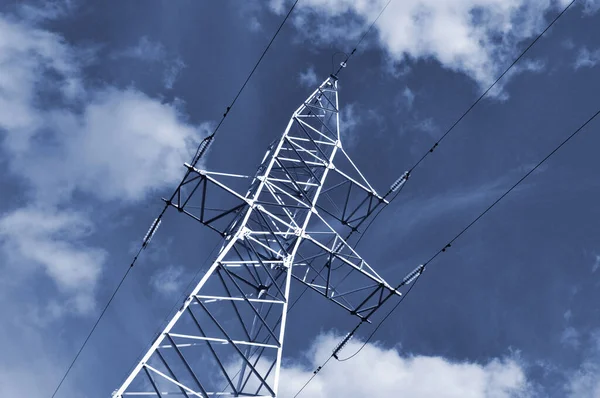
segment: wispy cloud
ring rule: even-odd
[[[162,43],[150,39],[146,36],[142,36],[136,44],[130,47],[112,53],[112,59],[119,59],[127,58],[145,62],[151,62],[161,64],[163,68],[163,84],[166,90],[171,90],[179,77],[183,69],[187,66],[181,57],[169,53]]]
[[[340,128],[344,135],[349,138],[361,121],[362,117],[358,114],[357,109],[359,106],[355,103],[350,103],[343,108],[340,113]]]
[[[66,316],[88,316],[95,313],[98,287],[110,263],[108,251],[98,245],[95,230],[105,204],[122,207],[141,202],[152,192],[169,187],[181,176],[183,162],[189,161],[195,145],[209,126],[205,124],[195,125],[188,122],[179,101],[169,102],[149,96],[134,88],[119,88],[106,83],[99,87],[86,78],[84,64],[90,61],[89,50],[71,45],[60,35],[41,27],[38,23],[61,15],[62,9],[17,8],[22,17],[0,14],[0,147],[6,179],[12,177],[19,182],[21,202],[0,216],[0,272],[0,301],[4,303],[0,325],[0,396],[17,396],[28,380],[37,380],[28,389],[27,396],[42,397],[52,389],[62,374],[56,371],[58,364],[63,369],[59,343],[54,341],[63,330],[57,327],[57,321]],[[144,38],[129,54],[139,62],[157,62],[163,55],[162,47]],[[81,396],[65,384],[63,393],[67,396]],[[77,199],[85,197],[85,204]]]
[[[375,131],[373,125],[380,127],[384,123],[383,118],[376,110],[367,108],[363,105],[355,102],[347,104],[340,109],[340,134],[343,145],[348,148],[354,146],[360,138],[361,127],[371,124],[368,130],[371,134]]]
[[[352,102],[341,107],[339,116],[340,120],[340,134],[342,143],[344,147],[349,148],[357,144],[361,137],[362,132],[369,132],[369,134],[373,134],[377,133],[377,129],[382,129],[385,124],[385,119],[378,110],[369,108],[362,104],[357,102]]]
[[[397,209],[394,215],[387,218],[390,228],[398,239],[409,234],[417,234],[430,229],[433,222],[441,220],[445,216],[469,210],[474,217],[478,209],[483,210],[483,206],[490,203],[504,192],[516,178],[522,175],[521,171],[517,168],[505,174],[494,179],[488,180],[482,183],[469,186],[464,186],[424,198],[418,197],[405,201],[403,205]],[[527,189],[528,184],[522,184],[511,193],[515,195]]]
[[[596,0],[585,0],[582,2],[584,7],[584,12],[588,14],[593,14],[599,11],[600,9],[600,1]]]
[[[563,317],[567,322],[571,319],[572,315],[572,311],[571,310],[567,310],[563,315]]]
[[[285,8],[285,0],[269,0],[269,6],[273,12],[280,14],[284,12]]]
[[[252,32],[259,32],[264,28],[256,15],[261,12],[264,6],[262,2],[248,1],[243,2],[238,2],[236,5],[236,10],[240,13],[243,20],[247,22],[248,29]]]
[[[150,40],[147,36],[142,36],[135,45],[120,51],[115,51],[112,55],[113,58],[131,58],[146,61],[150,61],[154,62],[163,60],[167,53],[164,47],[161,43]]]
[[[183,287],[183,282],[184,269],[180,266],[169,265],[169,266],[159,270],[151,277],[150,282],[151,286],[158,292],[163,295],[168,296],[180,291]]]
[[[187,124],[177,105],[162,102],[134,89],[119,89],[108,86],[101,89],[86,86],[79,67],[76,52],[55,34],[0,18],[0,31],[3,37],[12,38],[0,42],[0,88],[4,94],[0,98],[0,128],[3,132],[3,144],[11,171],[29,182],[33,196],[50,202],[69,197],[75,191],[82,191],[103,199],[138,200],[151,191],[171,184],[180,174],[182,163],[190,158],[194,146],[207,127]],[[45,89],[59,94],[62,100],[52,104],[40,103],[40,96]],[[42,82],[44,71],[51,71],[59,77],[54,81],[46,79]],[[76,107],[69,104],[76,99],[81,103]],[[33,160],[37,172],[29,172]]]
[[[37,2],[31,2],[28,4],[20,4],[17,11],[20,16],[26,20],[33,22],[40,22],[46,20],[53,20],[67,15],[76,9],[78,5],[75,1],[69,0],[56,0],[54,1],[48,1],[36,3]]]
[[[67,299],[67,307],[78,313],[88,313],[95,308],[95,289],[106,255],[104,250],[86,246],[84,241],[93,231],[93,225],[84,214],[74,212],[28,207],[3,215],[0,219],[0,247],[7,262],[3,265],[13,269],[3,269],[5,273],[12,274],[16,272],[33,271],[39,266],[55,282],[58,289]]]
[[[318,79],[315,71],[313,66],[309,66],[305,71],[299,73],[298,79],[299,79],[300,84],[307,87],[314,88],[318,82]]]
[[[575,70],[582,68],[593,68],[600,63],[600,49],[598,49],[591,51],[584,47],[578,53],[574,65]]]
[[[413,126],[416,130],[424,132],[432,136],[435,136],[437,131],[439,130],[439,127],[432,118],[425,118],[414,123]]]

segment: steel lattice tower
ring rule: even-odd
[[[210,397],[214,396],[277,397],[291,281],[295,280],[363,320],[367,320],[390,296],[402,294],[387,283],[353,250],[351,242],[376,209],[388,203],[385,197],[405,182],[406,178],[399,179],[384,196],[379,195],[366,180],[344,150],[340,139],[337,77],[332,75],[319,86],[293,114],[281,138],[270,145],[254,177],[200,170],[189,164],[184,178],[167,204],[221,234],[224,240],[217,258],[118,390],[113,393],[114,398],[130,396],[158,396]],[[245,181],[251,182],[245,194],[234,188]]]

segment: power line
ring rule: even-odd
[[[515,65],[568,9],[576,1],[574,0],[566,6],[551,22],[525,49],[509,66],[476,100],[451,126],[433,146],[431,149],[426,152],[408,172],[409,175],[441,142],[487,94]],[[232,102],[227,108],[221,120],[215,129],[199,146],[193,161],[194,165],[204,153],[210,143],[224,121],[228,113],[233,106],[272,44],[275,38],[291,14],[298,2],[297,0],[290,9],[273,37],[265,49],[244,83]],[[334,53],[332,57],[332,63],[334,55],[341,54],[346,55],[345,59],[341,64],[335,75],[338,75],[352,57],[388,7],[392,0],[388,0],[377,16],[372,22],[368,28],[361,36],[357,43],[349,54],[338,52]],[[355,248],[359,244],[366,232],[377,218],[386,206],[380,208],[364,229],[356,243]],[[288,309],[288,313],[294,307],[306,292],[309,289],[306,287],[295,300]],[[390,201],[390,203],[402,192],[404,185],[402,186]]]
[[[407,176],[410,176],[414,169],[419,166],[426,157],[436,149],[439,145],[472,110],[525,55],[562,16],[574,4],[576,0],[572,0],[550,23],[519,55],[497,78],[445,132],[434,144],[408,171]],[[440,254],[446,251],[456,239],[457,239],[463,234],[524,180],[565,144],[571,139],[598,115],[600,111],[598,111],[579,128],[565,140],[494,202],[461,231],[447,244],[431,257],[426,263],[422,265],[423,269]],[[412,290],[420,278],[421,274],[419,274],[405,294],[382,319],[373,330],[357,351],[348,357],[337,361],[347,361],[357,356],[373,337],[382,325],[392,314],[399,306]],[[335,355],[331,354],[322,365],[316,368],[312,375],[294,396],[294,398],[298,397],[299,395]],[[359,44],[363,41],[366,36],[391,2],[391,0],[389,0],[365,33],[360,39]],[[357,246],[364,236],[364,232],[370,227],[386,206],[380,209],[369,222],[356,244]],[[347,57],[335,74],[339,73],[356,50],[356,47]],[[400,194],[405,185],[405,183],[392,198],[390,203]],[[348,336],[351,336],[360,326],[364,322],[360,322]]]
[[[192,161],[192,166],[195,166],[199,160],[204,154],[227,116],[245,88],[275,40],[298,3],[300,0],[296,0],[291,7],[252,69],[248,76],[232,101],[224,113],[220,121],[211,134],[203,139],[199,145]],[[54,398],[70,372],[104,315],[110,305],[126,279],[142,251],[146,246],[150,239],[144,239],[143,243],[134,257],[132,262],[126,271],[110,297],[83,343],[58,384],[51,397]],[[147,237],[151,238],[151,234],[155,231],[158,226],[169,205],[167,204],[155,220]]]
[[[201,142],[192,161],[191,165],[195,166],[200,158],[201,158],[219,130],[225,119],[235,104],[251,78],[255,72],[276,38],[289,18],[299,1],[300,0],[296,0],[292,5],[268,44],[262,53],[251,71],[236,95],[230,104],[226,109],[221,119],[215,128],[214,131]]]
[[[497,78],[446,131],[434,144],[409,170],[406,175],[407,179],[429,154],[433,152],[439,145],[472,110],[523,57],[566,12],[577,0],[572,0],[549,24],[519,55]],[[561,143],[549,154],[519,180],[461,231],[449,242],[431,257],[427,262],[422,265],[423,269],[433,260],[447,249],[473,225],[532,173],[545,162],[564,145],[576,135],[600,113],[600,110]],[[414,287],[421,275],[420,273],[405,294],[384,317],[373,330],[358,351],[348,357],[337,361],[346,361],[356,356],[366,345],[372,338],[382,325],[399,306]],[[294,396],[296,398],[304,389],[316,376],[319,371],[335,356],[332,354],[324,363],[315,370],[310,378]],[[389,0],[367,31],[361,38],[359,42],[360,43],[378,20],[392,1]],[[375,220],[387,206],[381,208],[374,216],[367,225],[365,231],[372,225]],[[342,64],[336,73],[339,73],[349,58],[356,52],[356,47]],[[405,185],[404,183],[396,194],[391,198],[390,203],[400,194]],[[349,336],[355,332],[363,322],[360,322]],[[358,244],[364,235],[364,230],[356,244]]]
[[[441,138],[437,140],[431,148],[422,155],[422,156],[409,171],[409,174],[431,153],[438,147],[441,142],[471,111],[498,83],[519,61],[544,35],[566,12],[575,2],[577,0],[572,0],[550,23],[520,54],[497,78],[473,103],[446,131]]]
[[[406,175],[406,179],[411,176],[412,172],[421,164],[424,159],[436,149],[439,145],[454,129],[481,101],[499,82],[526,54],[543,36],[566,12],[577,0],[572,0],[547,26],[519,55],[471,105],[461,115],[445,132],[434,144],[430,149],[426,151],[408,171]],[[344,63],[345,64],[353,54],[377,21],[390,4],[392,0],[389,0],[382,9],[377,17],[362,36],[352,52],[348,55]],[[364,236],[367,229],[369,229],[375,220],[387,206],[382,206],[370,221],[356,243],[357,246]],[[402,191],[406,184],[403,184],[399,190],[395,194],[389,202],[390,204]],[[345,65],[340,67],[338,74]]]
[[[517,181],[460,231],[445,245],[432,256],[422,265],[423,269],[442,253],[443,253],[460,237],[517,187],[527,178],[540,167],[551,157],[580,132],[600,114],[600,108],[573,132],[567,137],[548,154],[526,173]],[[346,358],[340,361],[345,361],[350,359],[357,355],[366,345],[385,322],[399,306],[414,287],[420,276],[419,275],[401,300],[400,299],[375,327],[369,336],[357,352]],[[297,397],[301,391],[305,388],[316,375],[327,363],[333,357],[333,353],[322,366],[317,368],[311,377],[294,397]],[[352,333],[363,323],[361,321],[355,328]]]
[[[182,300],[186,297],[186,293],[198,276],[200,272],[204,270],[208,262],[212,259],[216,249],[220,246],[222,242],[218,241],[203,262],[194,275],[190,280],[187,286],[181,291],[183,292],[174,303],[171,308],[157,328],[152,336],[157,336],[160,331],[166,323],[169,318],[175,309],[181,305]],[[136,363],[143,354],[152,343],[151,341],[137,358]],[[134,363],[129,369],[128,374],[135,365]]]
[[[199,160],[204,154],[232,108],[243,91],[258,67],[299,1],[300,0],[296,0],[293,4],[270,41],[265,49],[255,64],[253,68],[238,92],[230,104],[226,109],[221,119],[211,134],[204,138],[199,145],[192,161],[192,166],[195,166]],[[467,110],[420,159],[409,171],[410,174],[439,144],[454,128],[481,100],[498,82],[525,54],[543,35],[567,10],[576,0],[573,0],[551,23],[498,78]],[[72,362],[51,397],[54,398],[78,358],[92,335],[107,309],[121,287],[136,261],[139,255],[148,242],[146,240],[134,258],[130,266],[125,273],[110,298]],[[339,74],[342,68],[346,66],[348,61],[355,53],[357,49],[390,4],[391,0],[388,1],[378,15],[361,37],[356,46],[341,65],[336,74]],[[166,210],[168,204],[163,210],[155,221],[155,225],[160,221]],[[382,209],[374,217],[365,229],[369,229],[375,218],[381,213]],[[357,242],[357,245],[365,234],[363,233]],[[304,292],[303,291],[294,304],[300,299]],[[401,190],[392,199],[396,198]],[[440,253],[437,253],[432,259],[436,257]]]
[[[578,128],[570,135],[566,138],[545,157],[539,162],[529,171],[524,175],[507,190],[466,226],[442,248],[429,259],[424,265],[427,265],[447,249],[461,236],[477,222],[511,192],[542,165],[568,142],[574,137],[600,114],[600,110],[598,110]]]
[[[362,350],[373,337],[376,333],[383,322],[391,315],[392,311],[389,311],[374,329],[356,352],[351,355],[347,357],[342,359],[338,359],[339,362],[347,361],[353,358],[361,352]],[[395,306],[394,309],[398,307],[401,303],[410,293],[417,283],[420,278],[422,274],[421,272],[416,278],[406,292],[401,298]]]
[[[565,139],[523,176],[468,224],[445,245],[440,249],[429,259],[422,265],[425,267],[441,254],[445,252],[453,243],[477,222],[527,178],[541,166],[552,156],[574,137],[600,114],[600,110],[599,110],[588,119],[570,135]],[[402,301],[401,299],[377,325],[364,344],[366,345],[381,326],[398,307]],[[413,284],[403,299],[414,286]],[[357,354],[355,353],[352,357]]]
[[[332,70],[334,65],[334,57],[339,54],[345,55],[346,57],[334,74],[334,76],[338,76],[342,69],[346,67],[349,60],[355,53],[366,37],[388,7],[392,0],[388,0],[377,16],[361,36],[352,50],[349,54],[340,51],[336,52],[332,55]],[[380,209],[369,222],[362,232],[354,246],[355,249],[362,239],[366,232],[370,227],[375,219],[381,212],[385,206],[380,208]],[[305,286],[303,290],[290,306],[288,309],[288,313],[298,302],[308,290],[308,286]],[[395,198],[403,189],[404,185],[403,184],[394,197]],[[312,282],[314,282],[314,278]]]
[[[298,397],[299,395],[308,385],[317,375],[327,364],[333,357],[333,355],[330,355],[322,365],[316,368],[312,375],[308,380],[293,397],[294,398]]]
[[[325,366],[329,363],[331,359],[335,357],[332,353],[323,363],[322,365],[317,367],[313,372],[311,376],[304,384],[300,389],[292,398],[297,398],[302,392],[310,383]],[[353,358],[361,352],[368,342],[373,336],[377,330],[377,327],[370,335],[368,338],[355,353],[343,359],[336,359],[340,362],[344,362],[349,360]],[[413,288],[420,277],[420,273],[405,294],[403,295],[398,304],[404,300],[408,295]],[[361,321],[354,329],[353,331],[349,333],[345,340],[356,331],[363,322]],[[392,314],[388,314],[386,317],[390,316]]]
[[[370,33],[374,26],[388,7],[391,3],[392,0],[388,0],[377,16],[372,22],[368,28],[362,35],[353,49],[349,54],[347,54],[345,59],[340,65],[338,69],[333,75],[338,76],[342,69],[346,67],[349,60],[353,56],[368,34]]]
[[[225,120],[230,111],[233,107],[270,48],[286,22],[297,5],[300,0],[296,0],[292,5],[273,36],[234,98],[223,114],[219,122],[211,134],[204,138],[199,144],[190,165],[195,166],[205,153],[211,143]],[[147,242],[144,242],[134,257],[132,262],[105,306],[77,353],[51,397],[54,398],[92,335],[103,316],[133,267],[142,251],[146,246]],[[347,55],[344,63],[344,67],[354,54],[357,48],[362,42],[390,3],[392,2],[389,0],[380,13],[360,39],[351,53]],[[156,219],[155,224],[159,222],[169,206],[167,204]],[[287,311],[291,310],[294,306],[301,298],[307,289],[305,289],[296,299]],[[339,74],[340,70],[335,73]]]
[[[409,171],[408,174],[416,168],[462,120],[512,68],[545,33],[568,9],[576,0],[573,0],[548,26],[509,66],[492,84],[461,116],[442,136],[434,145],[430,150],[425,153]],[[453,242],[464,233],[475,223],[526,178],[532,173],[544,162],[594,118],[595,118],[600,111],[589,120],[535,167],[520,180],[457,235],[451,242]],[[349,360],[356,356],[366,345],[385,321],[390,317],[393,312],[408,295],[414,287],[421,275],[420,272],[413,283],[402,298],[382,320],[378,324],[357,352],[346,358],[337,360],[342,361]],[[369,27],[360,39],[357,45],[340,66],[336,75],[346,66],[348,61],[354,54],[357,48],[365,38],[391,2],[391,0],[389,0]],[[311,377],[294,397],[297,397],[310,382],[318,373],[333,357],[333,354],[324,363],[324,364],[316,369]],[[441,253],[452,245],[449,243],[422,266],[421,273],[423,268]],[[383,207],[374,217],[364,230],[366,231],[381,212]],[[306,291],[306,288],[291,306],[290,309],[295,305]],[[358,244],[364,235],[363,231],[356,244]],[[396,198],[402,190],[401,188],[392,199]],[[224,117],[226,116],[230,108],[228,107]]]
[[[82,352],[84,348],[87,344],[91,336],[97,327],[100,321],[122,285],[132,268],[128,267],[127,271],[125,273],[118,284],[99,316],[95,322],[92,328],[72,361],[66,371],[52,395],[52,398],[54,398],[57,393],[77,360]]]
[[[495,80],[461,115],[446,131],[441,138],[437,140],[431,148],[425,152],[422,156],[406,173],[406,183],[413,172],[421,163],[424,159],[438,147],[442,140],[448,136],[454,129],[481,101],[498,83],[526,54],[543,36],[566,12],[577,0],[572,0],[568,5],[563,8],[541,33],[537,35],[534,39]],[[363,233],[359,238],[356,244],[360,243],[366,232],[371,226],[381,213],[387,206],[382,206],[367,225]],[[390,200],[389,203],[393,202],[400,194],[407,184],[403,184],[400,188]],[[385,6],[369,29],[370,30],[376,21],[391,2],[390,0]],[[363,34],[361,41],[365,38]]]

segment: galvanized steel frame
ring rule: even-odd
[[[254,177],[205,171],[188,164],[186,174],[167,204],[219,233],[225,240],[215,261],[121,386],[113,394],[114,398],[130,396],[166,396],[205,397],[220,396],[277,397],[291,281],[296,280],[365,321],[392,295],[402,294],[384,280],[352,247],[351,240],[378,208],[389,203],[367,181],[344,150],[340,139],[337,77],[330,75],[293,114],[281,139],[270,146]],[[215,189],[228,196],[228,201],[218,200],[226,208],[214,209],[209,204]],[[245,194],[238,193],[231,182],[249,180],[250,186]]]

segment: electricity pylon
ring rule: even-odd
[[[363,320],[367,320],[389,297],[402,294],[388,283],[351,247],[354,236],[379,207],[387,204],[386,196],[400,187],[406,180],[407,174],[395,182],[385,196],[379,195],[363,176],[344,150],[340,138],[337,78],[332,75],[323,82],[293,114],[280,140],[270,145],[254,177],[201,170],[189,164],[184,178],[167,204],[219,233],[225,239],[216,259],[173,317],[113,396],[119,398],[128,396],[241,397],[277,397],[291,281],[295,280]],[[250,186],[244,194],[235,187],[248,181]],[[146,240],[150,238],[157,226],[155,222]]]

